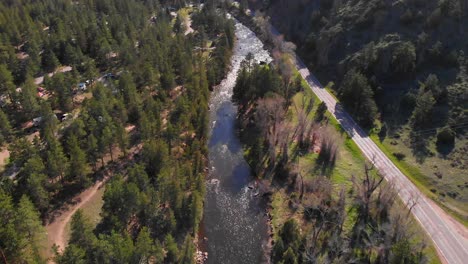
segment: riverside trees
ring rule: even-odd
[[[271,257],[274,263],[346,263],[351,262],[406,263],[423,263],[427,261],[423,253],[426,245],[417,238],[410,228],[409,212],[395,202],[397,197],[389,183],[384,182],[382,177],[374,171],[372,165],[366,165],[358,174],[348,175],[349,188],[339,187],[344,185],[334,183],[331,176],[339,156],[340,138],[333,127],[324,128],[327,121],[326,106],[320,105],[315,108],[313,100],[292,100],[288,96],[288,86],[274,63],[268,66],[257,65],[248,57],[240,70],[233,97],[239,105],[239,120],[242,140],[246,145],[247,158],[258,177],[270,182],[265,186],[275,186],[265,193],[265,197],[272,197],[274,242]],[[369,101],[372,92],[364,76],[356,72],[351,72],[342,88],[344,94],[370,95],[364,98],[352,97],[366,106],[353,105],[352,99],[347,103],[355,107],[363,107],[372,115],[376,114],[375,102]],[[309,158],[315,160],[315,169],[311,171],[300,170],[299,164],[309,162]],[[299,158],[318,149],[319,153],[309,155],[305,160]],[[363,116],[362,121],[373,122],[373,117]]]

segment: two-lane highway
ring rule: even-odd
[[[468,263],[468,230],[455,220],[421,192],[392,162],[378,147],[326,89],[324,89],[310,72],[302,61],[295,54],[295,64],[301,75],[307,82],[311,89],[317,96],[321,100],[325,102],[329,111],[338,121],[346,132],[347,132],[369,160],[373,162],[375,166],[384,177],[389,182],[395,187],[404,203],[409,206],[413,206],[412,212],[433,241],[438,250],[441,257],[446,263],[461,264]]]

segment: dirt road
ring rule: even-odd
[[[98,191],[105,183],[106,179],[104,179],[95,183],[92,187],[83,192],[73,199],[75,203],[69,207],[64,210],[62,214],[55,218],[53,222],[49,223],[46,227],[47,234],[48,240],[48,248],[51,248],[55,243],[59,248],[59,252],[62,252],[65,248],[68,242],[68,239],[65,231],[68,223],[70,222],[72,217],[76,212],[77,210],[81,208],[96,195]]]

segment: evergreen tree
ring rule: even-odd
[[[282,260],[283,259],[280,263],[283,264],[298,264],[297,256],[296,255],[291,247],[290,247],[284,252]]]
[[[46,189],[47,183],[47,176],[45,173],[45,167],[41,158],[37,156],[33,156],[25,163],[20,180],[20,186],[24,186],[26,192],[31,199],[35,205],[41,212],[45,212],[49,205],[49,195]]]
[[[42,66],[46,73],[53,72],[59,65],[59,61],[54,53],[51,49],[47,49],[43,52],[42,57]]]
[[[368,127],[372,126],[377,115],[377,107],[375,101],[373,97],[374,95],[373,91],[368,82],[366,77],[362,74],[354,70],[350,70],[345,76],[340,88],[339,92],[339,96],[343,104],[351,113],[356,119],[356,121],[364,126]]]
[[[172,235],[168,234],[165,238],[164,243],[166,250],[166,251],[165,263],[176,263],[178,262],[178,258],[179,252],[177,245]]]
[[[13,77],[11,73],[7,68],[6,65],[0,64],[0,95],[4,95],[2,94],[8,95],[9,98],[12,104],[13,103],[15,102],[14,94],[15,96],[15,86],[13,82]]]
[[[37,262],[41,259],[40,255],[40,251],[45,248],[41,245],[45,239],[45,232],[43,228],[42,224],[40,220],[40,216],[38,212],[29,198],[25,196],[22,196],[18,204],[18,209],[17,207],[15,226],[18,234],[21,234],[22,239],[21,244],[22,252],[25,259],[29,262]]]
[[[151,238],[150,233],[147,227],[143,227],[140,231],[137,238],[135,243],[134,262],[139,263],[149,263],[152,257],[157,251],[157,250],[154,246],[153,241]]]
[[[64,153],[63,149],[61,145],[58,141],[54,139],[53,141],[48,144],[49,148],[46,153],[46,170],[49,177],[52,178],[59,177],[59,179],[63,181],[66,173],[67,173],[68,164],[68,160]]]
[[[75,245],[71,244],[65,249],[64,254],[57,257],[56,260],[58,264],[84,264],[88,263],[86,259],[86,254],[85,250],[82,249]]]
[[[67,140],[67,144],[69,152],[70,161],[69,170],[69,174],[70,178],[74,180],[78,180],[81,186],[85,186],[88,185],[90,180],[87,175],[88,175],[90,171],[87,163],[86,156],[85,152],[81,149],[79,145],[78,140],[75,136],[70,136]]]
[[[22,87],[21,92],[20,100],[23,111],[26,118],[30,120],[36,117],[35,115],[38,113],[39,108],[39,104],[37,96],[36,86],[32,77],[28,77]]]
[[[193,238],[189,235],[188,234],[185,238],[183,246],[180,254],[181,254],[179,263],[184,264],[194,264],[195,262],[195,256],[194,258],[195,250],[193,240]]]
[[[86,218],[81,209],[79,209],[73,216],[71,222],[71,231],[69,243],[75,245],[80,248],[85,250],[86,252],[91,253],[96,242],[95,241],[96,237],[93,233],[93,229],[88,219]]]
[[[8,118],[1,108],[0,110],[0,146],[2,146],[5,141],[9,138],[12,133],[12,128],[8,119]]]
[[[11,196],[4,192],[2,188],[0,188],[0,222],[2,223],[0,226],[0,246],[1,254],[5,256],[5,258],[11,261],[21,261],[22,257],[21,250],[21,238],[19,233],[15,231],[16,219],[16,215]]]

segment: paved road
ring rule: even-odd
[[[309,71],[303,62],[295,54],[295,63],[302,77],[306,80],[313,92],[317,95],[319,99],[325,102],[330,112],[338,121],[345,130],[359,147],[367,158],[374,161],[375,166],[386,179],[394,185],[402,200],[409,206],[416,204],[412,210],[413,213],[434,242],[442,259],[447,263],[459,264],[468,263],[468,230],[446,213],[432,201],[421,193],[415,186],[391,161],[378,147],[343,108],[329,92],[323,88],[313,75]]]

